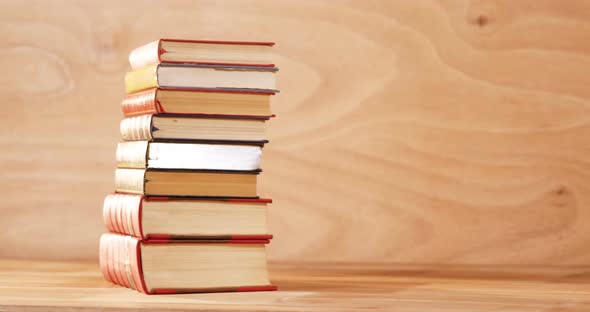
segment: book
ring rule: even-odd
[[[226,199],[212,198],[208,199],[196,198],[150,197],[139,195],[117,193],[107,195],[104,201],[103,210],[104,223],[110,232],[123,234],[145,239],[221,239],[226,240],[249,239],[271,239],[267,225],[267,205],[273,201],[269,199],[240,199],[232,198]]]
[[[271,50],[274,45],[273,42],[220,41],[206,40],[196,40],[168,39],[164,38],[149,43],[135,49],[129,54],[129,62],[132,68],[135,69],[163,62],[172,63],[217,64],[249,65],[264,66],[273,66]]]
[[[117,145],[114,193],[104,198],[102,216],[108,233],[101,236],[99,247],[101,271],[107,281],[148,294],[167,294],[209,292],[270,291],[278,289],[269,280],[266,258],[266,246],[272,238],[267,223],[268,204],[273,201],[258,197],[257,184],[263,147],[268,141],[265,133],[266,121],[273,117],[270,105],[271,97],[277,93],[275,79],[278,69],[271,60],[271,42],[255,42],[160,39],[133,50],[129,55],[131,69],[125,76],[126,95],[121,104],[124,119],[120,123],[121,142]]]
[[[260,170],[248,171],[222,171],[206,170],[200,171],[192,170],[148,169],[139,169],[117,168],[115,171],[115,186],[116,192],[138,194],[154,196],[182,196],[205,197],[232,197],[257,198],[256,192],[257,186],[257,176]]]
[[[155,87],[180,88],[193,89],[209,89],[245,91],[254,90],[258,90],[266,92],[276,92],[275,87],[275,74],[279,69],[274,67],[239,66],[221,65],[197,65],[160,63],[162,64],[151,65],[128,72],[125,77],[126,92],[131,93]]]
[[[209,141],[232,142],[261,143],[260,144],[266,143],[265,124],[266,118],[250,118],[208,117],[181,116],[169,115],[140,115],[142,116],[131,117],[123,119],[120,124],[120,130],[123,140],[130,141],[144,140]]]
[[[215,144],[185,143],[159,142],[139,141],[131,141],[127,142],[122,142],[117,145],[116,157],[117,167],[126,168],[182,169],[237,170],[246,171],[259,169],[262,151],[262,147],[258,145],[237,145]]]
[[[268,118],[272,116],[270,109],[270,97],[275,94],[273,91],[242,91],[207,89],[183,89],[161,88],[153,88],[135,93],[128,94],[122,102],[122,109],[124,116],[129,117],[150,114],[165,114],[205,116],[255,116]]]
[[[270,284],[267,268],[265,245],[269,240],[180,240],[174,241],[162,239],[144,240],[130,236],[126,236],[115,234],[103,234],[100,239],[99,250],[99,262],[102,273],[107,281],[148,294],[165,294],[207,292],[230,292],[276,290],[276,287]]]

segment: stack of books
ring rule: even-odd
[[[106,197],[103,208],[104,223],[110,233],[102,235],[100,242],[100,265],[104,276],[108,281],[149,294],[275,290],[268,277],[265,248],[272,237],[267,229],[267,206],[272,200],[258,197],[257,183],[263,146],[267,142],[265,132],[266,121],[271,118],[270,99],[275,93],[275,75],[278,70],[271,61],[272,42],[229,42],[161,39],[131,51],[129,58],[132,70],[124,77],[127,95],[122,104],[124,117],[120,125],[122,142],[118,144],[116,154],[115,193]]]

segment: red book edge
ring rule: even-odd
[[[153,292],[148,291],[148,289],[145,282],[145,278],[143,272],[142,264],[141,251],[141,241],[142,240],[138,239],[135,248],[136,246],[136,258],[137,262],[136,265],[138,272],[137,271],[139,278],[141,287],[140,291],[147,294],[151,294]]]
[[[172,243],[185,241],[204,242],[202,241],[210,242],[229,243],[236,242],[249,241],[264,242],[271,240],[274,236],[271,234],[238,234],[220,235],[198,236],[183,236],[167,234],[161,234],[156,233],[152,234],[148,234],[144,239],[147,241],[166,241]]]
[[[154,113],[145,111],[145,113],[134,115],[127,115],[124,117],[131,117],[149,114],[168,115],[172,115],[186,117],[217,118],[224,119],[222,118],[229,119],[252,119],[267,120],[271,118],[275,118],[276,116],[275,114],[267,115],[245,115],[223,114],[196,113],[180,113],[166,111],[165,113],[159,102],[158,101],[158,106],[160,106],[160,112]]]
[[[254,203],[273,203],[272,199],[268,198],[197,198],[181,197],[175,198],[177,197],[157,196],[144,196],[143,200],[148,201],[182,201],[187,200],[210,201],[220,201]]]
[[[141,195],[141,198],[140,203],[138,209],[138,214],[137,212],[138,219],[137,221],[139,229],[139,234],[143,240],[145,237],[143,230],[143,224],[142,220],[143,220],[142,216],[143,208],[143,203],[146,198],[144,195]]]
[[[160,295],[173,294],[201,293],[224,292],[244,292],[267,291],[274,291],[278,290],[278,287],[274,285],[263,285],[259,286],[243,286],[233,287],[211,288],[185,289],[168,289],[164,288],[160,289],[153,289],[150,294]]]
[[[154,90],[175,91],[196,92],[224,93],[254,94],[263,95],[274,95],[278,92],[272,90],[260,89],[261,90],[251,89],[230,89],[208,88],[189,88],[167,87],[151,87],[145,89],[139,90],[135,92],[126,94],[126,97],[131,97],[138,94],[143,93],[151,92]]]
[[[196,40],[178,39],[162,38],[158,40],[158,63],[162,63],[161,56],[162,54],[168,52],[162,48],[162,41],[175,42],[199,43],[206,44],[217,44],[240,45],[254,45],[273,46],[276,44],[273,42],[265,42],[243,41],[226,41],[204,40]],[[217,65],[221,64],[226,65],[248,65],[264,67],[275,67],[275,64],[259,64],[251,65],[253,64],[235,63],[213,62],[198,62],[176,61],[168,61],[165,63],[188,64],[196,64]]]
[[[154,239],[150,238],[151,239],[141,239],[141,243],[146,245],[165,244],[185,244],[189,243],[198,244],[266,244],[270,243],[270,239],[228,239],[224,240],[218,239],[188,239],[176,240],[164,238],[158,238]]]
[[[248,45],[259,45],[274,46],[276,42],[270,42],[248,41],[241,41],[219,40],[203,40],[185,39],[165,38],[161,38],[160,41],[181,42],[195,43],[216,44],[225,44]]]

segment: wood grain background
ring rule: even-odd
[[[160,37],[260,40],[277,41],[276,62],[281,68],[278,83],[282,93],[274,99],[273,108],[278,117],[272,121],[260,192],[275,199],[269,220],[276,239],[270,247],[271,260],[312,261],[359,261],[454,264],[517,264],[574,266],[590,264],[590,82],[590,1],[401,1],[77,1],[2,1],[0,13],[0,92],[3,98],[0,164],[2,196],[0,210],[1,258],[96,259],[98,238],[103,229],[100,216],[103,196],[113,190],[113,168],[127,55],[132,48]]]

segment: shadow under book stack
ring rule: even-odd
[[[257,183],[263,146],[266,142],[265,123],[271,118],[270,99],[275,93],[275,74],[278,70],[272,63],[272,42],[232,42],[162,39],[138,48],[130,53],[129,59],[132,70],[125,77],[127,95],[122,104],[124,117],[120,125],[123,142],[117,145],[116,193],[106,196],[103,208],[104,223],[110,233],[102,235],[100,242],[100,264],[104,277],[110,282],[148,294],[277,290],[269,281],[265,248],[272,238],[267,227],[267,206],[272,200],[258,197]]]

